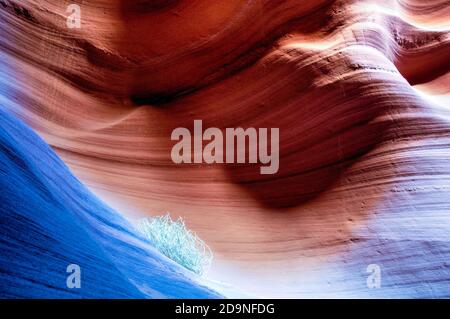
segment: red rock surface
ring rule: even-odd
[[[44,137],[84,183],[111,206],[132,218],[144,215],[158,215],[167,211],[180,216],[212,247],[216,256],[210,278],[226,282],[250,295],[286,297],[450,296],[450,149],[450,44],[450,3],[444,0],[360,1],[293,0],[269,1],[220,0],[126,1],[113,0],[73,1],[81,5],[82,29],[68,29],[66,23],[68,1],[58,0],[0,1],[1,106],[20,116]],[[177,127],[192,128],[194,119],[202,119],[205,127],[280,127],[280,171],[274,175],[259,175],[259,165],[175,165],[170,158],[172,130]],[[366,288],[366,266],[379,263],[383,273],[382,289]]]

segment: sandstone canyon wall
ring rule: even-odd
[[[450,3],[446,0],[306,0],[160,0],[101,0],[83,1],[43,0],[0,0],[0,107],[28,124],[54,149],[75,175],[103,201],[131,220],[148,215],[158,215],[168,212],[183,219],[214,251],[215,259],[207,280],[223,282],[246,295],[261,297],[450,297]],[[194,120],[201,119],[205,127],[280,128],[280,169],[275,175],[261,175],[256,164],[174,164],[171,159],[171,132],[178,127],[192,128]],[[367,265],[378,264],[383,275],[380,289],[367,288]],[[73,2],[81,7],[81,29],[66,27],[67,8]]]

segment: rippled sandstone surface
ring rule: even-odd
[[[209,278],[226,282],[249,295],[269,297],[450,297],[450,110],[450,2],[442,0],[363,1],[235,0],[121,1],[117,0],[73,1],[81,6],[81,29],[68,29],[66,23],[68,1],[24,1],[0,0],[0,106],[28,123],[52,146],[79,179],[107,203],[130,218],[169,213],[182,217],[213,249],[216,257]],[[259,165],[175,165],[170,158],[172,130],[178,127],[192,128],[194,119],[202,119],[206,127],[280,127],[280,169],[276,175],[259,175]],[[382,280],[380,289],[367,289],[367,265],[374,264],[381,266]]]

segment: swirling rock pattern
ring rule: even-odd
[[[97,199],[74,177],[46,143],[41,140],[31,129],[12,116],[0,111],[0,212],[1,216],[0,255],[0,298],[219,298],[219,294],[201,284],[195,276],[164,256],[147,242],[126,220]],[[73,288],[69,275],[73,266],[80,266],[79,289]]]
[[[215,250],[216,259],[209,277],[230,283],[237,289],[256,296],[297,297],[450,297],[450,238],[449,153],[450,131],[449,94],[450,73],[449,2],[445,0],[326,1],[268,0],[88,1],[73,1],[82,7],[82,29],[68,29],[65,25],[67,0],[0,1],[1,106],[26,121],[54,148],[75,174],[106,202],[130,217],[169,212],[181,216]],[[202,119],[205,127],[280,127],[280,171],[274,175],[260,175],[258,167],[250,165],[175,165],[170,158],[172,130],[177,127],[192,127],[194,119]],[[380,289],[368,289],[366,268],[370,263],[381,266],[382,282]]]

